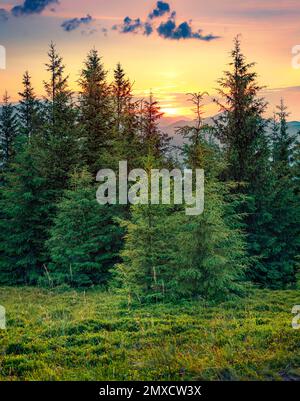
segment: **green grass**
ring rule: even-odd
[[[7,320],[7,330],[0,330],[0,380],[278,380],[300,380],[300,331],[291,328],[291,308],[300,302],[300,291],[272,291],[258,290],[246,299],[224,303],[218,306],[211,306],[202,302],[183,303],[179,305],[159,305],[139,307],[129,310],[121,297],[95,290],[87,292],[66,291],[61,293],[33,288],[0,288],[0,304],[6,308]]]

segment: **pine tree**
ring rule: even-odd
[[[300,132],[298,132],[298,137],[296,140],[293,150],[292,170],[294,179],[294,180],[295,193],[298,198],[300,195],[300,140],[299,138]]]
[[[140,132],[144,155],[150,155],[157,159],[162,159],[166,153],[169,144],[170,138],[160,130],[159,126],[159,122],[163,114],[160,110],[160,107],[158,103],[154,98],[152,92],[150,94],[149,100],[143,102],[141,121],[141,132]]]
[[[13,285],[20,284],[36,284],[40,275],[42,275],[46,258],[44,246],[44,242],[47,237],[47,228],[49,224],[49,197],[51,194],[47,188],[45,180],[39,173],[36,167],[34,156],[29,145],[25,144],[19,151],[12,164],[9,173],[6,174],[6,184],[1,191],[1,211],[4,215],[0,225],[1,239],[0,252],[1,256],[0,267],[0,283],[5,284]]]
[[[50,124],[49,125],[52,129],[52,133],[56,134],[55,130],[58,119],[59,124],[63,120],[67,121],[68,117],[69,106],[71,101],[71,93],[68,87],[68,76],[64,75],[65,66],[64,66],[62,58],[57,52],[55,44],[51,41],[49,48],[48,55],[49,61],[45,64],[46,68],[50,75],[49,81],[44,81],[44,85],[47,96],[46,98],[47,106],[46,110]]]
[[[39,103],[34,92],[31,82],[31,78],[27,70],[23,76],[23,91],[19,92],[20,100],[18,108],[18,121],[21,128],[21,132],[29,141],[31,136],[37,134],[39,129],[41,126],[42,121],[39,111]]]
[[[286,169],[290,169],[291,157],[291,151],[293,147],[295,142],[295,138],[288,132],[287,118],[289,117],[290,113],[287,112],[287,105],[286,107],[282,98],[280,104],[277,108],[276,116],[279,120],[278,124],[275,120],[275,135],[273,135],[272,150],[273,162],[280,162],[282,168]],[[276,131],[276,125],[278,128]]]
[[[23,141],[20,145],[10,174],[8,178],[8,184],[3,197],[5,216],[5,230],[7,237],[4,242],[6,248],[5,257],[8,270],[10,260],[12,274],[19,282],[28,283],[37,283],[47,267],[48,257],[45,245],[56,209],[56,205],[68,183],[69,176],[78,162],[78,131],[75,110],[71,101],[71,95],[67,87],[67,82],[63,75],[64,67],[61,59],[55,51],[55,46],[51,44],[49,54],[50,59],[47,68],[51,73],[49,82],[45,84],[48,96],[41,105],[43,116],[43,121],[34,134],[30,133],[30,141]],[[26,86],[29,102],[33,107],[34,94],[26,77]],[[26,115],[25,97],[21,106],[21,111]],[[25,128],[27,123],[23,122]],[[31,110],[35,110],[34,106]]]
[[[132,219],[123,223],[127,231],[124,249],[121,253],[124,263],[117,265],[117,276],[121,281],[129,297],[130,301],[137,298],[141,301],[148,301],[175,300],[186,298],[202,297],[206,299],[221,299],[234,293],[241,294],[243,287],[241,283],[247,262],[244,240],[239,217],[235,215],[235,204],[226,201],[225,197],[230,195],[226,193],[225,186],[217,181],[217,165],[212,161],[220,158],[215,155],[217,148],[207,143],[204,138],[204,133],[207,128],[203,123],[199,113],[194,127],[182,127],[181,132],[191,139],[191,143],[185,148],[185,157],[188,167],[194,169],[199,168],[210,169],[207,174],[205,193],[205,210],[203,215],[197,216],[186,216],[184,208],[172,205],[152,205],[148,199],[148,204],[132,206]],[[150,170],[161,165],[161,161],[150,154],[145,165],[149,177]],[[154,149],[149,145],[149,153]],[[199,112],[202,107],[198,101]],[[197,94],[192,99],[196,100]]]
[[[106,141],[105,150],[100,152],[102,162],[100,163],[117,171],[119,161],[126,160],[129,170],[139,166],[139,158],[141,151],[141,141],[139,137],[139,122],[137,104],[133,99],[132,86],[119,62],[114,71],[114,79],[110,87],[111,113],[111,128]]]
[[[176,298],[176,292],[173,292],[174,288],[169,284],[175,270],[176,248],[176,226],[172,224],[172,208],[167,206],[159,205],[149,205],[136,205],[131,208],[131,219],[126,221],[122,221],[122,226],[126,231],[124,249],[120,252],[123,262],[117,265],[114,272],[117,281],[120,282],[128,298],[129,303],[133,302],[137,300],[141,302],[156,302],[168,299]]]
[[[258,165],[261,147],[264,146],[265,129],[267,122],[262,118],[267,105],[264,99],[258,96],[259,92],[262,88],[257,82],[257,74],[251,70],[256,63],[247,63],[241,49],[240,39],[237,37],[234,42],[234,48],[231,53],[232,61],[230,64],[232,71],[226,71],[223,78],[218,81],[220,87],[218,93],[222,100],[215,100],[220,109],[221,114],[215,122],[217,126],[216,134],[225,148],[227,165],[226,178],[235,182],[251,184],[252,179],[257,170],[256,167]]]
[[[0,165],[1,170],[3,171],[7,168],[13,157],[15,153],[15,147],[14,149],[15,141],[17,136],[18,128],[15,110],[13,106],[9,101],[9,97],[6,91],[3,97],[3,102],[0,113],[0,154],[1,158]]]
[[[293,149],[293,157],[292,166],[294,194],[297,205],[300,205],[300,145],[299,136],[300,132],[298,132],[297,139],[295,145]],[[298,247],[297,263],[298,261],[297,268],[296,277],[299,281],[300,263],[300,247]],[[297,221],[300,221],[300,211],[298,207],[298,212]],[[298,234],[298,238],[300,238],[300,234]],[[300,226],[298,223],[298,227]]]
[[[56,51],[55,45],[51,42],[49,53],[49,62],[46,64],[47,70],[50,74],[49,81],[44,83],[47,96],[45,99],[43,110],[44,116],[44,120],[40,135],[36,136],[32,142],[37,156],[38,167],[41,175],[47,179],[48,187],[56,193],[55,198],[58,198],[63,190],[67,187],[69,178],[75,167],[80,161],[80,136],[81,132],[77,119],[77,113],[72,100],[72,94],[68,88],[67,78],[64,74],[64,66],[61,58]]]
[[[130,111],[130,107],[132,100],[132,92],[131,90],[132,86],[130,82],[126,77],[125,73],[120,63],[118,63],[114,71],[114,81],[112,85],[112,91],[115,113],[115,119],[114,117],[117,132],[121,134],[121,131],[123,131],[126,125],[125,121],[129,116]]]
[[[141,300],[156,301],[162,300],[165,295],[165,283],[167,283],[168,266],[171,262],[172,243],[167,240],[172,238],[172,230],[167,228],[170,211],[168,206],[150,205],[150,198],[147,205],[135,205],[130,208],[130,218],[121,222],[127,233],[125,239],[124,250],[120,253],[124,263],[119,264],[116,269],[116,276],[126,290],[129,297]],[[151,169],[166,167],[168,162],[165,152],[169,141],[167,137],[159,128],[159,121],[162,115],[159,105],[153,98],[151,93],[149,101],[141,101],[139,111],[137,104],[136,109],[139,113],[136,127],[140,143],[140,154],[136,155],[136,163],[150,174]]]
[[[205,208],[202,215],[190,217],[182,215],[177,222],[182,227],[177,239],[179,247],[176,268],[170,280],[171,285],[178,298],[202,298],[208,300],[219,301],[244,294],[245,271],[249,263],[246,253],[245,240],[240,220],[236,213],[236,208],[240,203],[239,198],[234,203],[226,189],[220,183],[210,181],[205,183]]]
[[[113,117],[114,123],[114,138],[112,146],[112,160],[110,164],[114,165],[115,168],[119,160],[127,160],[128,168],[130,170],[135,167],[138,167],[138,159],[142,149],[139,134],[139,130],[138,107],[137,102],[133,101],[132,86],[123,69],[120,63],[118,63],[114,71],[114,80],[112,84],[112,98],[114,109]]]
[[[271,283],[271,287],[277,289],[296,283],[297,256],[299,252],[300,238],[300,233],[299,229],[300,223],[299,217],[300,213],[299,203],[295,192],[292,162],[295,139],[288,131],[287,119],[289,114],[282,98],[280,104],[277,108],[278,111],[275,116],[272,133],[272,165],[273,187],[273,199],[271,211],[272,215],[272,223],[270,226],[270,235],[272,238],[272,244],[270,253],[266,262],[270,267],[261,280],[265,280],[265,284]]]
[[[194,125],[182,127],[178,132],[184,135],[189,140],[184,149],[186,166],[194,171],[198,169],[203,169],[205,174],[205,197],[203,214],[190,217],[182,214],[178,223],[181,227],[181,231],[178,236],[180,247],[178,254],[178,263],[172,279],[173,286],[179,296],[188,297],[202,297],[206,299],[220,300],[235,294],[241,294],[243,290],[244,273],[249,261],[246,255],[245,240],[242,230],[241,218],[237,213],[237,207],[241,205],[242,198],[230,195],[229,188],[218,180],[218,176],[224,165],[222,161],[220,152],[216,144],[208,142],[207,137],[211,128],[203,123],[202,112],[204,93],[192,93],[190,101],[194,104],[196,117]]]
[[[126,220],[121,220],[121,225],[126,231],[124,248],[121,252],[122,263],[118,264],[113,272],[116,281],[120,283],[128,298],[129,303],[136,301],[143,302],[158,302],[171,297],[169,282],[172,275],[175,257],[176,237],[177,229],[173,222],[173,213],[175,209],[173,205],[152,205],[149,197],[147,203],[144,199],[143,204],[132,205],[130,209],[130,219]],[[156,159],[152,155],[148,155],[147,159],[144,159],[144,168],[149,178],[152,169],[161,167],[161,161]],[[151,185],[149,179],[148,184],[148,190],[150,194]]]
[[[117,207],[109,205],[99,205],[96,200],[96,189],[92,182],[92,177],[86,168],[72,175],[70,189],[66,190],[61,201],[58,206],[58,212],[51,230],[51,237],[47,243],[52,262],[49,266],[51,279],[56,283],[65,282],[74,286],[106,285],[109,278],[109,271],[118,260],[118,254],[120,249],[122,230],[114,220],[118,215]]]
[[[105,158],[111,145],[112,123],[112,112],[110,90],[109,86],[106,81],[107,72],[105,70],[97,51],[94,49],[90,51],[84,64],[79,82],[80,88],[80,119],[83,127],[84,143],[84,153],[83,158],[91,173],[95,176],[98,170],[102,167],[107,167]],[[101,161],[101,156],[105,159]]]
[[[239,38],[235,38],[234,48],[231,54],[232,58],[231,66],[232,70],[225,72],[225,77],[219,80],[219,95],[224,100],[216,101],[220,107],[221,115],[216,121],[216,134],[223,145],[227,167],[222,175],[226,181],[233,181],[237,183],[236,191],[247,196],[247,202],[244,202],[240,212],[246,216],[247,243],[249,253],[256,261],[248,272],[249,277],[255,282],[265,285],[272,286],[271,275],[269,271],[273,267],[268,264],[268,258],[273,248],[273,239],[269,229],[272,224],[272,215],[271,211],[274,198],[273,187],[273,180],[270,161],[271,157],[271,151],[268,137],[266,133],[266,126],[268,121],[264,119],[264,113],[266,106],[264,99],[259,97],[259,92],[262,88],[257,84],[257,74],[251,70],[255,63],[247,63],[241,49]]]
[[[4,195],[7,185],[7,175],[10,170],[12,162],[15,156],[17,135],[18,129],[14,107],[12,105],[9,101],[9,98],[6,91],[3,98],[3,104],[0,111],[0,276],[2,276],[2,261],[4,261],[7,235],[5,229],[5,225],[8,218],[5,208],[6,204]]]
[[[183,155],[185,164],[194,168],[199,168],[206,169],[206,174],[214,175],[224,167],[224,162],[221,161],[222,157],[221,152],[218,151],[218,147],[215,141],[211,141],[212,127],[204,123],[203,117],[203,102],[204,96],[209,94],[207,92],[189,93],[189,100],[194,105],[193,110],[196,117],[194,121],[194,125],[183,126],[176,130],[176,133],[183,136],[189,142],[183,146]]]
[[[248,260],[246,256],[244,237],[241,230],[241,223],[239,217],[235,215],[236,204],[225,202],[226,190],[222,184],[211,180],[206,183],[205,196],[205,210],[203,215],[197,216],[186,216],[183,208],[172,205],[136,205],[131,208],[131,219],[122,223],[126,231],[124,248],[120,254],[124,262],[116,266],[116,277],[121,283],[128,297],[129,303],[135,300],[142,302],[157,302],[167,300],[175,301],[182,299],[201,298],[209,300],[222,300],[235,294],[240,296],[243,292],[244,272],[247,266]]]

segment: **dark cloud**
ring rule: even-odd
[[[121,32],[124,33],[135,33],[141,29],[142,25],[141,21],[138,17],[138,19],[131,19],[130,17],[126,17],[123,22],[123,24],[121,28]]]
[[[121,33],[125,34],[132,33],[143,33],[143,34],[148,36],[149,35],[153,32],[153,28],[151,24],[152,23],[146,22],[147,23],[142,22],[140,18],[135,19],[131,19],[131,18],[127,16],[121,25],[115,25],[111,28],[114,30],[118,30]]]
[[[171,11],[170,4],[159,0],[156,4],[156,6],[148,16],[147,20],[144,22],[139,18],[133,19],[128,16],[126,17],[121,25],[116,25],[111,28],[121,33],[134,34],[142,34],[148,36],[152,35],[155,29],[159,36],[165,39],[176,40],[189,39],[193,39],[205,41],[211,41],[220,38],[212,34],[204,35],[200,29],[194,31],[191,25],[191,21],[185,21],[177,25],[176,20],[176,11]],[[163,21],[157,26],[155,19],[167,15],[167,21]]]
[[[48,5],[56,3],[60,3],[59,2],[58,0],[25,0],[22,5],[20,5],[16,6],[11,9],[11,14],[17,17],[25,15],[38,14],[40,14]]]
[[[15,6],[8,11],[2,8],[0,10],[0,21],[7,21],[10,15],[15,16],[13,17],[18,17],[35,14],[40,14],[48,5],[53,4],[58,4],[60,0],[23,0],[23,4]],[[54,9],[50,10],[54,11]]]
[[[85,16],[87,17],[76,18],[65,20],[61,25],[64,31],[69,32],[78,29],[80,26],[85,25],[86,25],[92,22],[93,18],[89,15]]]
[[[155,9],[150,13],[148,17],[151,19],[157,18],[162,16],[168,13],[170,13],[170,5],[167,3],[162,1],[158,1]]]
[[[147,36],[151,35],[153,31],[153,26],[148,22],[147,21],[144,25],[144,34]]]
[[[219,37],[211,34],[207,35],[202,35],[202,31],[198,29],[195,33],[193,30],[190,22],[183,22],[177,26],[174,18],[170,18],[167,22],[162,22],[157,29],[158,35],[166,39],[176,40],[187,39],[196,39],[206,41],[210,41],[218,38]]]

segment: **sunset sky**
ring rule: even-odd
[[[269,113],[273,111],[275,105],[284,97],[291,113],[290,120],[300,120],[300,69],[292,69],[292,48],[300,43],[300,0],[175,0],[158,3],[150,0],[0,0],[0,44],[7,49],[7,70],[0,70],[0,92],[7,90],[13,101],[17,101],[23,71],[29,69],[37,95],[43,96],[43,81],[48,76],[44,70],[48,43],[53,40],[64,59],[66,70],[70,75],[70,86],[75,91],[82,62],[91,47],[98,49],[110,74],[119,60],[134,83],[134,91],[137,96],[147,96],[151,88],[167,116],[179,118],[191,116],[190,106],[186,99],[185,93],[195,91],[207,91],[213,97],[219,78],[229,62],[229,54],[234,36],[241,33],[243,50],[249,61],[255,61],[260,83],[267,86],[264,95],[270,102]],[[205,116],[216,114],[217,110],[208,97]]]

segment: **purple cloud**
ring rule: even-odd
[[[151,24],[152,23],[146,22],[147,23],[142,22],[140,18],[135,19],[131,19],[131,18],[127,16],[123,21],[124,22],[120,25],[114,25],[111,29],[116,30],[124,34],[133,33],[131,34],[143,33],[143,34],[148,36],[153,32],[153,28]]]
[[[155,9],[150,13],[148,17],[151,19],[157,18],[162,16],[168,13],[170,13],[170,5],[167,3],[162,1],[158,1]]]
[[[142,34],[148,36],[152,35],[155,29],[159,36],[165,39],[175,40],[192,39],[207,41],[211,41],[219,38],[220,37],[212,34],[203,35],[201,29],[194,31],[191,25],[191,21],[185,21],[177,25],[176,20],[176,11],[171,11],[171,6],[167,3],[162,1],[158,1],[156,6],[148,16],[148,19],[144,22],[139,18],[133,19],[128,16],[126,17],[121,25],[115,25],[111,28],[123,34]],[[168,14],[168,19],[165,21],[161,21],[159,25],[156,25],[154,20],[167,14]]]
[[[17,17],[25,15],[38,14],[39,14],[49,5],[54,3],[58,4],[60,2],[57,0],[25,0],[22,5],[20,5],[16,6],[11,9],[11,14]]]
[[[69,32],[77,29],[82,25],[86,25],[91,23],[93,19],[92,18],[90,15],[85,16],[87,17],[76,18],[65,20],[61,25],[64,31]]]
[[[196,39],[206,41],[210,41],[219,38],[219,37],[211,34],[207,35],[202,35],[202,30],[197,30],[195,33],[193,30],[190,22],[183,22],[177,26],[175,21],[172,17],[167,21],[161,23],[157,29],[158,35],[166,39],[176,40],[187,39]]]

